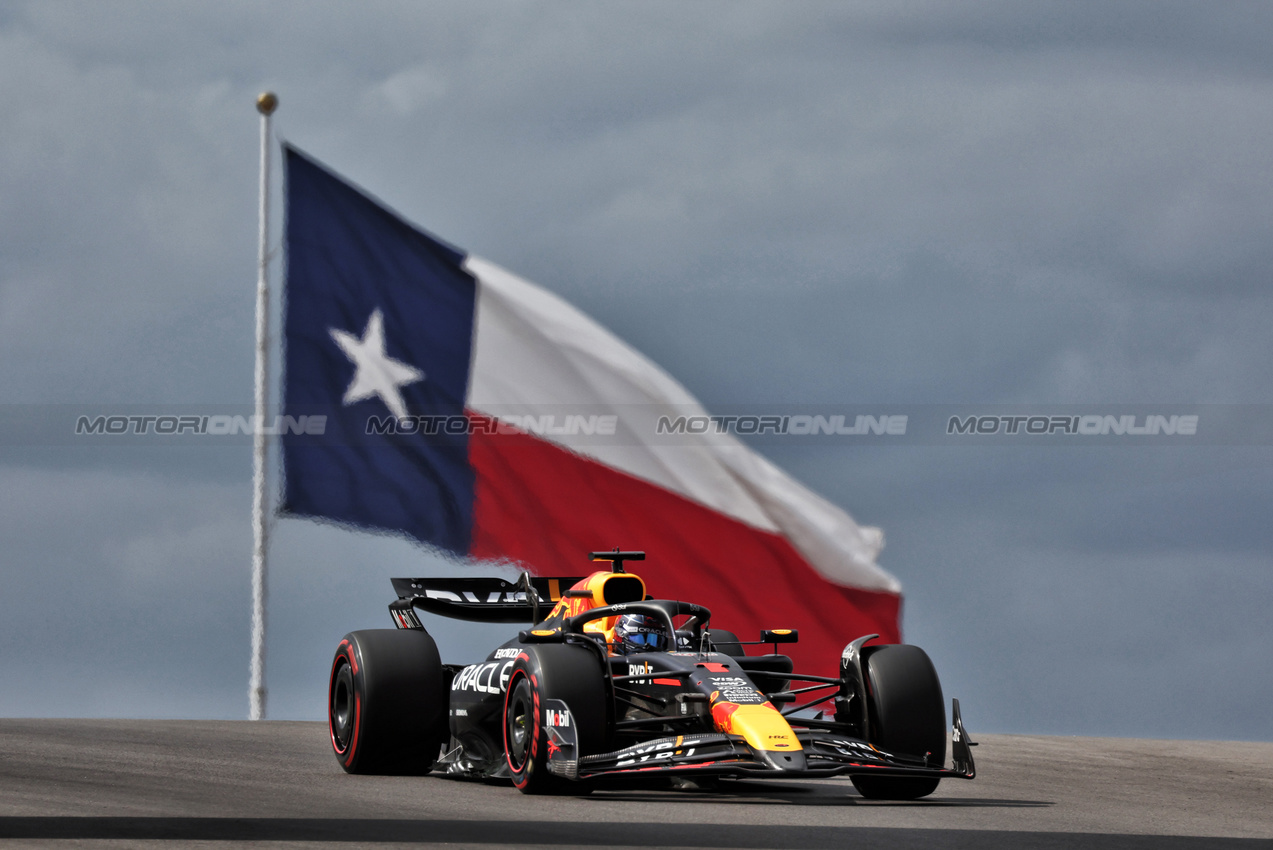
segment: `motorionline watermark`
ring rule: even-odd
[[[553,414],[533,415],[504,414],[497,417],[473,416],[462,414],[441,414],[437,415],[367,417],[363,433],[368,436],[429,435],[493,435],[530,434],[544,436],[615,436],[618,426],[618,415],[570,414],[559,416]]]
[[[613,414],[504,414],[474,417],[462,415],[383,416],[367,417],[364,433],[370,436],[424,435],[527,434],[552,437],[571,436],[592,436],[609,437],[617,435],[620,416]],[[906,435],[908,415],[856,416],[851,423],[846,415],[766,414],[761,415],[728,415],[660,416],[655,423],[655,434],[663,435],[735,434],[755,435]]]
[[[988,415],[950,416],[947,422],[946,435],[1051,435],[1056,434],[1090,436],[1145,436],[1168,435],[1193,436],[1197,434],[1199,418],[1197,414],[1173,415],[1148,414],[1143,416],[1129,415],[1086,414],[1082,415]]]
[[[337,430],[348,435],[349,424],[368,437],[402,436],[529,435],[547,438],[615,438],[621,430],[640,440],[639,431],[652,427],[655,436],[696,439],[705,435],[878,437],[947,441],[996,436],[1003,440],[1036,437],[1064,438],[1199,437],[1201,417],[1198,413],[1066,413],[968,414],[941,408],[922,413],[874,415],[790,413],[663,415],[648,413],[629,418],[618,414],[577,413],[476,415],[469,413],[396,416],[372,414],[347,423]],[[173,413],[92,413],[76,417],[73,432],[77,437],[116,438],[126,435],[194,436],[331,436],[331,414],[261,416],[240,414],[192,413],[177,411]],[[1218,426],[1222,433],[1209,435],[1208,440],[1222,439],[1234,428],[1232,413],[1211,418],[1211,432]],[[1239,421],[1268,421],[1258,417]]]
[[[76,420],[75,435],[144,435],[148,434],[171,435],[203,435],[222,436],[263,434],[271,436],[289,434],[322,435],[326,432],[327,415],[276,416],[272,420],[254,415],[98,415],[93,417],[81,415]]]
[[[871,435],[903,436],[907,433],[908,415],[856,415],[851,425],[846,415],[776,414],[758,415],[730,415],[660,416],[654,429],[658,435],[689,434],[792,435],[836,435],[840,436]]]

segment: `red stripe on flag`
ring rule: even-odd
[[[736,632],[742,640],[758,640],[760,628],[799,628],[800,643],[780,647],[795,660],[797,671],[837,676],[839,656],[846,643],[864,634],[879,633],[883,643],[900,643],[900,597],[892,593],[851,588],[832,583],[818,574],[782,536],[752,527],[664,489],[524,433],[487,434],[476,428],[469,441],[469,458],[476,477],[471,555],[484,559],[514,559],[543,576],[579,574],[589,551],[615,547],[646,550],[647,560],[629,566],[643,578],[652,597],[692,601],[712,609],[714,626]],[[753,646],[753,655],[772,650]]]

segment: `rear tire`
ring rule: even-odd
[[[504,750],[514,786],[526,794],[583,795],[591,792],[591,786],[550,773],[548,769],[549,746],[545,729],[544,703],[548,700],[561,700],[570,711],[576,737],[576,758],[603,751],[607,728],[606,698],[601,660],[591,648],[566,644],[549,644],[525,648],[515,660],[510,676],[504,710]]]
[[[745,650],[738,637],[735,633],[721,629],[711,628],[710,633],[710,639],[712,646],[715,651],[737,658],[745,657]]]
[[[868,741],[885,752],[924,758],[926,753],[930,764],[943,765],[945,760],[946,744],[944,699],[937,674],[927,654],[919,647],[908,645],[866,646],[862,652],[868,714]],[[850,778],[858,791],[867,799],[910,800],[930,795],[938,786],[940,778],[855,775]]]
[[[790,685],[789,674],[793,672],[794,664],[790,656],[775,654],[749,656],[740,661],[739,665],[747,674],[761,691],[766,695],[787,690]]]
[[[336,650],[329,682],[329,735],[335,755],[345,772],[358,774],[421,775],[429,772],[449,734],[447,718],[448,693],[437,648],[432,638],[422,630],[377,629],[357,631],[346,635]]]

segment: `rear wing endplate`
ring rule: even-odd
[[[497,578],[395,578],[391,580],[398,599],[389,606],[396,623],[402,628],[419,628],[412,608],[451,618],[488,623],[536,623],[543,619],[565,592],[584,577],[535,577],[524,573],[516,583]]]

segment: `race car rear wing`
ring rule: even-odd
[[[516,583],[497,578],[395,578],[391,580],[398,599],[388,606],[398,628],[423,628],[413,609],[457,619],[491,623],[538,623],[569,588],[583,577],[535,577],[524,573]]]

